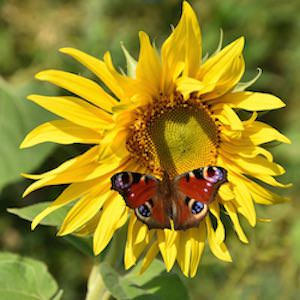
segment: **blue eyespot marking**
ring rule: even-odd
[[[203,178],[210,182],[215,183],[224,181],[226,178],[226,172],[223,168],[219,167],[212,167],[212,166],[204,168],[203,173]]]
[[[139,214],[144,217],[150,217],[151,213],[151,212],[148,206],[146,205],[142,205],[137,208],[139,209],[137,209]]]
[[[199,214],[203,209],[204,208],[204,204],[198,201],[195,201],[192,205],[191,210],[193,214]]]
[[[115,183],[116,187],[122,189],[127,188],[131,185],[132,181],[132,176],[128,172],[124,172],[116,175],[115,179]]]

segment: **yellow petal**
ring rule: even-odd
[[[136,69],[136,78],[142,80],[143,84],[149,88],[151,95],[156,96],[160,93],[161,73],[161,64],[158,55],[156,51],[152,46],[149,38],[146,33],[141,31],[139,34],[140,42],[140,51],[138,63]]]
[[[33,220],[31,226],[32,231],[46,216],[60,208],[78,199],[84,195],[84,194],[89,193],[91,189],[97,185],[99,183],[95,180],[84,182],[78,183],[74,183],[68,186],[56,199],[52,204],[36,216]]]
[[[293,185],[292,183],[284,184],[278,181],[273,177],[269,175],[256,175],[256,178],[266,183],[275,187],[288,188],[292,187]]]
[[[227,103],[237,108],[253,111],[269,110],[281,108],[286,105],[278,98],[273,95],[265,93],[251,92],[236,92],[234,93],[229,93],[222,97],[217,100],[223,103]]]
[[[135,234],[134,229],[134,225],[137,221],[137,219],[135,215],[133,214],[131,214],[128,225],[127,234],[127,239],[126,241],[124,259],[125,269],[128,269],[136,263],[136,259],[137,259],[133,254],[133,238]]]
[[[182,21],[182,31],[184,32],[182,44],[182,48],[185,53],[184,59],[185,65],[183,74],[187,76],[191,76],[191,77],[195,76],[199,69],[201,62],[202,53],[201,34],[200,29],[196,15],[192,8],[188,2],[184,1],[183,4],[183,11],[181,19],[177,27],[175,28],[174,33],[175,34],[176,29],[180,26]],[[178,51],[180,50],[176,49]]]
[[[26,136],[20,146],[21,149],[33,146],[42,143],[46,142],[50,142],[62,144],[71,144],[75,143],[90,144],[94,144],[99,143],[102,137],[102,134],[90,129],[75,124],[69,121],[63,120],[55,120],[42,124],[34,129],[28,134]]]
[[[180,234],[180,241],[178,244],[179,250],[178,248],[177,260],[180,267],[184,275],[187,277],[189,276],[189,272],[191,264],[191,260],[192,242],[191,231],[195,230],[194,227],[193,229],[189,229],[181,233]]]
[[[76,182],[87,181],[92,179],[99,178],[99,181],[101,176],[106,176],[108,179],[112,174],[117,172],[118,168],[122,166],[122,161],[115,159],[100,163],[94,162],[81,166],[75,169],[71,169],[55,174],[54,173],[44,177],[30,185],[24,192],[24,196],[30,193],[35,190],[39,189],[43,187],[51,185],[66,184]]]
[[[267,175],[276,176],[284,174],[285,171],[283,167],[278,164],[269,161],[263,157],[259,156],[252,158],[241,157],[237,155],[232,154],[228,154],[224,152],[221,154],[228,159],[227,160],[231,162],[231,168],[238,172],[238,173],[242,173],[246,174],[259,178],[259,176],[263,175]]]
[[[228,143],[224,142],[221,145],[221,149],[226,152],[230,154],[237,154],[237,153],[242,157],[249,158],[253,158],[259,155],[264,156],[269,162],[273,162],[273,157],[271,153],[267,150],[261,147],[255,146],[256,145],[251,145],[251,142],[246,143],[246,140],[244,145],[236,145],[232,143]]]
[[[85,66],[97,76],[119,99],[124,99],[124,92],[123,88],[120,84],[117,79],[110,71],[107,66],[103,61],[74,48],[61,48],[59,51],[66,54],[71,56]]]
[[[185,100],[186,99],[187,99],[191,93],[201,91],[204,87],[203,83],[200,81],[196,79],[188,77],[181,77],[176,81],[177,89],[183,96]]]
[[[126,145],[126,141],[128,136],[128,129],[123,127],[118,126],[106,134],[106,136],[102,139],[101,143],[106,146],[109,147],[114,154],[119,157],[124,157],[129,155],[128,150]]]
[[[111,198],[112,193],[109,189],[109,185],[105,186],[105,185],[99,188],[95,194],[95,191],[89,193],[78,201],[76,203],[68,213],[64,220],[63,224],[62,224],[58,233],[61,236],[69,234],[77,230],[95,216],[100,210],[103,205],[107,199]]]
[[[274,164],[270,169],[270,164],[268,167],[265,162],[263,165],[259,166],[259,169],[266,173],[262,174],[256,171],[255,170],[254,163],[249,169],[249,164],[245,163],[248,168],[241,168],[241,166],[236,163],[239,159],[236,155],[235,159],[231,154],[231,158],[227,157],[226,156],[224,152],[221,153],[223,154],[218,156],[218,164],[222,166],[226,169],[234,172],[238,174],[245,174],[250,175],[270,185],[283,188],[288,188],[292,186],[291,182],[290,184],[285,184],[278,182],[273,176],[275,175],[269,175],[275,173],[273,172],[285,173],[284,169],[280,166],[276,164]],[[269,163],[271,162],[266,161]]]
[[[140,272],[140,274],[144,273],[146,270],[150,265],[156,256],[158,255],[159,251],[158,243],[156,240],[151,246],[145,256],[143,260],[142,265]]]
[[[220,132],[220,136],[222,140],[230,143],[240,145],[244,145],[246,141],[248,145],[249,144],[249,140],[246,140],[242,139],[243,135],[243,134],[245,130],[241,131],[242,130],[234,130],[228,125],[230,124],[228,120],[222,117],[220,121],[223,123],[222,129]]]
[[[239,117],[236,113],[229,105],[225,104],[218,104],[213,107],[213,108],[215,116],[223,123],[230,126],[232,130],[243,130],[244,127],[242,122]]]
[[[101,213],[101,211],[100,211],[97,213],[87,222],[80,228],[73,233],[74,234],[77,236],[79,236],[83,237],[88,236],[93,234],[98,224]]]
[[[113,121],[111,115],[81,99],[75,97],[65,96],[50,96],[31,95],[26,98],[37,104],[49,111],[63,118],[81,126],[86,127],[92,129],[104,129],[108,126],[110,126]]]
[[[127,233],[127,240],[126,242],[124,260],[125,268],[128,269],[133,266],[136,262],[138,258],[145,249],[149,242],[149,235],[148,237],[149,232],[147,228],[148,227],[146,227],[147,231],[144,231],[142,237],[141,234],[140,229],[145,227],[142,226],[146,226],[140,222],[138,222],[136,217],[133,213],[130,218]]]
[[[115,194],[111,193],[111,198],[106,201],[103,207],[102,213],[97,227],[94,234],[94,240],[93,247],[95,255],[98,255],[107,245],[111,239],[114,233],[120,226],[119,220],[124,217],[125,213],[127,217],[127,213],[126,206],[123,199],[119,195],[115,197]]]
[[[265,205],[271,205],[279,203],[288,202],[289,198],[278,195],[264,188],[258,184],[254,182],[249,180],[248,182],[248,179],[245,183],[249,190],[252,196],[254,201],[257,203]]]
[[[244,39],[245,38],[241,37],[227,46],[222,50],[218,53],[207,60],[201,67],[198,73],[196,78],[204,83],[206,90],[204,88],[201,93],[207,93],[201,97],[205,100],[207,100],[219,97],[227,92],[231,89],[238,83],[244,72],[245,67],[244,62],[242,55],[242,51],[244,46]]]
[[[224,241],[225,237],[225,229],[223,224],[220,218],[220,210],[219,203],[215,201],[216,202],[212,202],[209,206],[209,211],[213,214],[217,221],[217,227],[215,231],[216,242],[220,244]]]
[[[135,232],[134,245],[137,245],[145,240],[147,236],[149,230],[148,229],[147,225],[144,224],[139,221],[135,224]]]
[[[240,240],[245,243],[248,243],[248,240],[240,224],[236,210],[233,204],[229,201],[228,201],[224,203],[223,202],[224,207],[228,214],[233,224],[234,229],[236,232]]]
[[[98,146],[94,146],[82,154],[75,157],[66,161],[63,163],[58,167],[49,171],[45,172],[41,174],[21,174],[26,178],[35,179],[39,179],[52,175],[58,174],[70,169],[74,168],[75,169],[79,167],[97,160],[99,152],[100,147]]]
[[[185,276],[189,276],[194,277],[196,274],[201,257],[204,249],[205,243],[206,234],[205,225],[203,221],[198,228],[192,228],[185,231],[180,232],[180,240],[179,245],[178,243],[179,248],[177,256],[177,260],[182,271]]]
[[[218,195],[219,194],[223,201],[228,201],[233,199],[234,198],[234,194],[230,187],[228,183],[227,184],[223,184],[220,188],[219,191]]]
[[[126,98],[121,100],[126,100],[128,99],[137,93],[137,89],[136,80],[127,76],[120,74],[115,68],[109,51],[108,51],[104,53],[103,59],[105,64],[107,68],[112,75],[118,83],[122,88],[125,94],[124,96]]]
[[[190,277],[194,277],[196,274],[205,245],[206,235],[206,228],[204,220],[200,225],[198,229],[194,230],[191,231],[192,243],[192,247],[190,273]]]
[[[252,123],[252,125],[247,128],[247,134],[249,135],[249,139],[256,145],[260,145],[261,144],[270,142],[275,140],[284,143],[290,144],[291,142],[290,140],[274,128],[262,122],[256,121]]]
[[[196,15],[188,2],[184,1],[183,4],[183,10],[181,18],[177,26],[165,42],[162,47],[163,76],[165,81],[162,88],[166,91],[170,90],[173,82],[181,72],[183,70],[185,76],[194,77],[199,69],[201,62],[202,53],[201,38],[201,34]]]
[[[164,229],[163,232],[164,230],[165,238],[165,244],[167,248],[170,247],[171,247],[176,243],[178,238],[179,232],[174,230],[175,229],[168,230],[170,229]]]
[[[129,207],[125,206],[125,210],[121,217],[119,219],[117,223],[116,224],[116,228],[119,228],[123,226],[128,220],[128,215],[130,211]]]
[[[100,86],[91,80],[88,79],[81,76],[66,72],[57,70],[47,70],[36,74],[36,78],[43,81],[47,81],[58,86],[67,90],[85,99],[106,111],[111,112],[112,106],[118,103],[117,101],[103,90]]]
[[[242,180],[235,176],[231,176],[230,182],[231,181],[235,184],[234,189],[235,196],[236,196],[234,201],[238,204],[237,209],[241,214],[245,216],[245,217],[253,228],[256,224],[256,213],[252,198],[250,193],[247,187]]]
[[[213,228],[209,217],[206,217],[205,220],[206,227],[207,233],[207,237],[210,248],[212,252],[215,256],[221,260],[228,262],[230,262],[233,260],[232,259],[228,250],[225,244],[223,243],[219,244],[216,238],[215,232]]]
[[[157,230],[157,234],[158,246],[166,266],[166,270],[169,272],[173,266],[175,262],[177,254],[178,245],[179,239],[179,234],[178,232],[174,230],[165,229],[163,230]]]

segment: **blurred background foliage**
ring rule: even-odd
[[[17,148],[25,134],[38,124],[55,117],[25,100],[28,93],[59,94],[57,88],[34,81],[34,73],[47,68],[58,68],[92,77],[90,73],[77,63],[57,52],[60,47],[71,46],[99,57],[107,50],[111,51],[116,65],[125,68],[125,62],[120,49],[120,40],[136,56],[138,52],[137,31],[146,30],[158,46],[170,32],[170,24],[177,24],[180,14],[180,0],[95,0],[79,1],[0,0],[0,69],[1,73],[0,90],[0,205],[1,209],[0,228],[0,250],[15,252],[45,261],[64,293],[63,300],[83,300],[86,290],[86,283],[93,261],[65,242],[64,238],[56,238],[54,228],[41,226],[34,233],[30,232],[30,224],[6,212],[7,207],[15,207],[54,199],[63,187],[51,187],[36,192],[22,200],[22,191],[30,183],[20,177],[19,172],[40,172],[53,168],[63,161],[83,151],[81,145],[57,146],[49,143],[22,151]],[[293,145],[271,145],[276,159],[287,168],[287,173],[281,181],[294,183],[294,188],[280,192],[291,197],[292,203],[270,207],[257,207],[259,217],[271,217],[272,223],[259,223],[254,231],[244,222],[250,245],[241,245],[231,228],[227,226],[227,244],[233,256],[233,264],[228,264],[218,261],[209,253],[205,253],[197,277],[185,280],[192,299],[300,299],[300,205],[298,200],[300,171],[300,130],[299,126],[300,108],[298,96],[300,92],[300,20],[299,16],[300,4],[298,0],[283,1],[271,0],[200,0],[191,2],[199,17],[202,28],[204,52],[212,53],[218,43],[220,27],[224,30],[224,45],[242,35],[246,37],[245,57],[247,70],[244,81],[254,77],[257,67],[263,68],[263,74],[252,88],[258,91],[270,92],[280,97],[287,103],[287,107],[279,111],[266,114],[260,117],[283,132],[293,141]]]

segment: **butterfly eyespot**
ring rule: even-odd
[[[218,182],[223,181],[225,180],[225,176],[226,172],[223,168],[210,166],[205,168],[204,167],[203,173],[203,177],[208,181],[214,183]]]
[[[189,209],[193,215],[197,215],[204,211],[203,210],[207,212],[207,208],[208,209],[206,204],[201,202],[194,199],[192,199],[188,197],[186,197],[185,201],[189,208]]]
[[[209,177],[214,177],[216,173],[216,168],[214,167],[208,167],[206,170],[206,175]]]
[[[204,209],[205,205],[199,201],[195,201],[191,206],[191,210],[192,214],[198,214]]]
[[[150,217],[152,213],[152,209],[151,205],[147,202],[146,203],[139,206],[140,207],[135,208],[135,212],[138,217],[142,219],[145,219]]]
[[[128,188],[132,183],[133,179],[131,174],[127,172],[122,172],[124,173],[120,173],[115,176],[115,180],[114,183],[117,188],[121,189]]]

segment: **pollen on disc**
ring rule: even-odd
[[[216,131],[216,127],[213,121],[210,119],[205,110],[195,107],[189,108],[181,107],[170,111],[164,114],[154,122],[151,127],[151,134],[162,168],[174,176],[193,169],[212,164],[215,158],[217,138]]]
[[[158,100],[151,105],[146,106],[140,111],[136,113],[136,121],[132,124],[130,133],[127,140],[127,146],[130,153],[141,162],[146,167],[154,173],[158,174],[167,171],[171,177],[193,169],[214,164],[216,157],[218,145],[218,132],[217,127],[209,112],[201,102],[196,99],[190,99],[190,101],[184,101],[181,95],[177,96],[171,99],[166,97]]]

